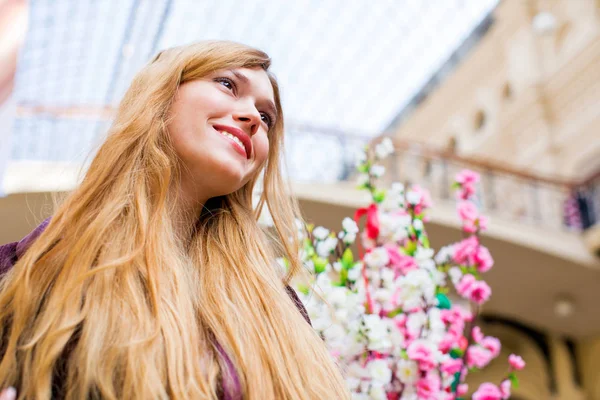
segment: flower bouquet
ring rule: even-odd
[[[479,308],[491,296],[491,289],[481,277],[494,265],[489,250],[481,244],[480,233],[486,229],[487,219],[479,213],[476,203],[476,187],[479,177],[476,173],[466,170],[457,175],[454,187],[457,193],[458,207],[464,238],[456,243],[441,248],[437,253],[431,248],[425,228],[431,200],[427,191],[416,185],[406,188],[400,183],[393,183],[387,191],[377,187],[376,182],[385,172],[384,166],[379,163],[393,152],[392,141],[387,137],[372,149],[367,146],[357,165],[360,189],[370,192],[372,203],[366,207],[358,209],[353,218],[345,218],[338,233],[319,227],[297,223],[303,246],[301,257],[313,280],[308,284],[298,284],[296,288],[310,315],[313,325],[344,372],[347,384],[355,399],[408,400],[440,400],[464,398],[469,390],[465,381],[467,374],[482,369],[500,354],[501,343],[497,338],[486,336],[474,322]],[[497,384],[484,383],[471,395],[474,400],[507,399],[518,384],[516,372],[524,367],[523,359],[511,354],[506,378]]]

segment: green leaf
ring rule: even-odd
[[[328,261],[322,257],[314,256],[312,259],[313,262],[315,267],[315,273],[319,274],[320,273],[324,272],[328,263]]]
[[[348,247],[343,253],[341,261],[343,268],[347,270],[352,268],[353,266],[353,260],[354,262],[352,250]]]
[[[348,270],[343,268],[340,272],[340,286],[345,286],[347,282],[348,276]]]
[[[450,353],[449,353],[452,358],[455,359],[461,358],[464,354],[464,351],[459,348],[455,348],[451,349]]]
[[[377,203],[379,204],[380,203],[385,199],[386,191],[383,189],[379,190],[376,190],[373,194],[373,200]]]
[[[387,316],[388,318],[392,318],[402,313],[403,312],[402,308],[398,308],[398,309],[388,312]]]
[[[515,373],[513,372],[511,372],[508,376],[509,380],[511,381],[512,385],[515,389],[518,389],[519,387],[519,381]]]
[[[412,240],[408,240],[405,245],[404,248],[407,255],[414,255],[415,252],[417,248],[417,244],[413,241]]]
[[[438,301],[438,308],[443,309],[450,309],[451,307],[451,303],[449,299],[446,295],[442,293],[438,293],[436,296],[436,297]]]
[[[423,234],[420,238],[422,245],[424,248],[429,249],[430,247],[430,242],[427,236]]]
[[[459,371],[454,374],[454,379],[451,385],[451,389],[453,393],[456,393],[458,386],[460,383],[461,372]]]
[[[308,295],[310,290],[309,286],[301,284],[298,284],[297,286],[297,290],[304,294],[304,295]]]

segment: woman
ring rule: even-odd
[[[287,283],[300,269],[294,220],[298,213],[294,200],[288,194],[278,166],[283,142],[283,119],[277,82],[268,71],[270,60],[262,51],[231,42],[205,42],[163,51],[134,78],[118,109],[108,137],[95,156],[83,180],[58,209],[40,235],[13,245],[13,267],[8,269],[0,285],[0,335],[3,339],[0,369],[0,387],[16,387],[19,398],[186,399],[349,399],[342,377],[322,343],[298,309]],[[275,222],[276,237],[269,237],[257,226],[257,216],[266,203]],[[264,190],[257,209],[252,208],[252,191],[264,169]],[[274,257],[283,252],[291,262],[287,275],[275,266]]]

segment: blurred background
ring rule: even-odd
[[[203,39],[230,39],[261,48],[273,58],[273,70],[280,82],[286,115],[287,167],[306,219],[333,229],[368,199],[354,188],[354,166],[358,149],[381,135],[392,136],[398,151],[389,162],[387,180],[418,183],[430,189],[435,203],[428,229],[435,248],[461,238],[450,186],[457,171],[467,167],[482,174],[481,205],[491,219],[484,241],[497,262],[487,278],[494,292],[482,315],[484,333],[500,337],[504,346],[500,361],[472,378],[475,388],[481,380],[499,381],[505,371],[504,357],[515,352],[528,361],[513,399],[600,399],[600,55],[600,0],[591,0],[275,0],[0,0],[0,244],[19,240],[52,212],[51,195],[72,190],[105,135],[114,111],[134,74],[160,49]]]

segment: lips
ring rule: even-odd
[[[246,154],[247,159],[250,159],[252,152],[252,143],[249,136],[245,132],[240,129],[233,127],[225,125],[213,125],[214,129],[220,132],[224,132],[229,134],[240,140],[239,141],[243,144]]]

